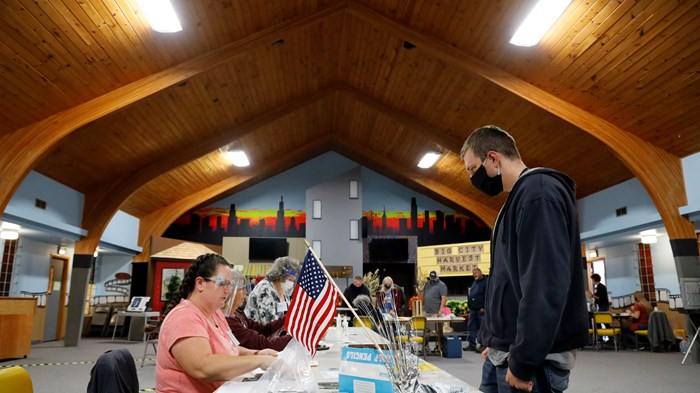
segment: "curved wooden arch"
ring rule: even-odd
[[[442,184],[427,177],[421,177],[408,173],[405,166],[392,162],[384,157],[380,162],[370,154],[366,152],[366,148],[358,144],[336,138],[334,141],[335,146],[334,150],[356,161],[361,162],[367,167],[385,175],[388,174],[395,178],[403,179],[414,187],[423,190],[424,193],[434,199],[440,201],[446,200],[474,214],[492,229],[498,212]]]
[[[160,236],[179,217],[192,209],[222,196],[222,194],[232,194],[241,189],[247,188],[277,174],[289,169],[329,150],[330,146],[330,137],[325,137],[312,142],[302,143],[301,147],[261,166],[254,173],[224,180],[141,218],[139,230],[138,244],[142,247],[143,251],[135,257],[134,261],[139,262],[148,261],[150,248],[149,243],[150,236]]]
[[[117,181],[107,183],[91,194],[86,195],[82,221],[83,228],[87,229],[88,235],[76,244],[76,248],[88,253],[93,252],[98,245],[103,233],[112,217],[123,203],[141,187],[162,174],[203,156],[220,147],[232,141],[269,124],[333,94],[337,89],[336,85],[331,85],[312,93],[291,101],[286,105],[279,107],[225,132],[219,133],[207,139],[200,140],[197,145],[192,145],[178,154],[169,156],[135,172],[123,176]]]
[[[220,66],[249,51],[277,40],[280,35],[288,34],[306,26],[320,21],[345,9],[347,5],[341,2],[306,16],[286,21],[165,70],[153,74],[123,86],[103,95],[0,137],[0,144],[3,148],[3,153],[0,157],[0,191],[0,212],[4,210],[24,178],[48,152],[58,142],[82,126],[201,73]]]
[[[678,208],[687,204],[687,200],[681,162],[679,158],[606,121],[529,83],[489,65],[466,54],[443,42],[416,32],[401,24],[393,21],[366,7],[350,1],[348,9],[353,15],[363,19],[384,30],[410,41],[432,55],[468,71],[477,76],[489,81],[583,130],[607,145],[641,182],[654,202],[671,238],[695,238],[695,232],[693,224],[680,215]]]

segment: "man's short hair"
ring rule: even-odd
[[[595,273],[591,275],[591,279],[597,282],[600,282],[601,280],[601,276],[598,274]]]
[[[359,280],[363,281],[364,280],[362,276],[356,276],[355,275],[354,280]]]
[[[472,150],[475,156],[483,158],[490,151],[495,151],[511,159],[522,159],[516,145],[514,138],[506,131],[494,125],[488,125],[476,129],[468,136],[464,143],[460,152],[460,157],[463,159],[468,150]]]
[[[477,271],[481,272],[481,269],[478,267],[474,267],[472,270],[472,272],[479,270]]]

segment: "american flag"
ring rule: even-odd
[[[337,293],[335,287],[331,284],[310,249],[305,257],[303,266],[297,280],[297,284],[294,289],[290,306],[285,319],[285,330],[306,348],[314,357],[317,345],[333,321],[336,311]]]

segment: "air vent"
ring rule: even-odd
[[[625,207],[620,208],[616,209],[616,216],[618,217],[623,216],[627,214],[627,208]]]
[[[35,199],[35,207],[45,210],[47,205],[46,201],[41,200],[39,199]]]

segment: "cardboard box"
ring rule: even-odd
[[[381,359],[377,348],[362,346],[349,346],[342,348],[339,372],[339,393],[350,393],[360,391],[365,392],[390,393],[394,392],[385,364]]]

